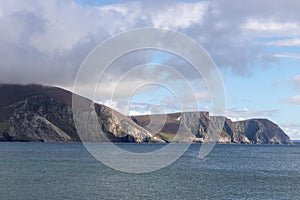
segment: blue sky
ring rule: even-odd
[[[275,2],[270,0],[237,1],[233,0],[219,1],[215,0],[201,1],[194,0],[188,1],[145,1],[105,0],[101,1],[83,0],[32,0],[28,1],[12,0],[6,2],[2,2],[0,6],[0,50],[1,54],[0,80],[4,83],[37,83],[55,85],[72,90],[73,84],[78,70],[84,59],[93,48],[106,39],[115,34],[132,29],[145,27],[166,28],[183,33],[192,38],[205,48],[218,67],[222,75],[226,92],[226,104],[227,116],[234,120],[238,120],[259,117],[268,118],[278,124],[294,139],[300,139],[300,121],[298,115],[300,108],[300,17],[299,11],[300,3],[296,0],[280,0]],[[187,79],[193,86],[199,108],[190,107],[191,110],[195,109],[208,110],[210,106],[210,99],[209,94],[202,79],[195,79],[193,71],[190,66],[179,58],[165,53],[152,51],[144,51],[125,56],[112,65],[105,78],[106,88],[97,95],[98,100],[111,106],[125,113],[143,114],[156,111],[148,110],[155,105],[160,104],[163,108],[156,112],[175,112],[179,107],[173,93],[166,88],[155,86],[145,86],[130,95],[132,105],[122,108],[122,104],[128,103],[128,89],[149,80],[158,82],[167,78],[180,88],[183,84],[176,75],[169,74],[164,68],[159,72],[150,67],[129,76],[120,88],[118,93],[114,99],[110,99],[109,92],[116,86],[117,80],[133,66],[154,62],[170,66],[187,75]],[[175,96],[184,96],[187,105],[195,103],[195,98],[182,89]]]

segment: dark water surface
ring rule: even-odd
[[[168,167],[151,173],[143,174],[130,174],[121,172],[108,168],[92,157],[85,149],[83,145],[74,143],[70,144],[58,143],[49,144],[41,143],[0,143],[0,199],[133,199],[300,199],[300,145],[217,145],[209,155],[203,160],[197,158],[200,145],[192,145],[186,153],[178,160]],[[155,149],[160,146],[156,144],[119,144],[119,146],[136,151],[140,149]]]

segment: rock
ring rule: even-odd
[[[223,130],[218,140],[218,143],[227,143],[250,144],[291,144],[292,142],[290,139],[279,126],[267,119],[251,119],[243,121],[233,122],[229,119],[225,118]],[[210,123],[209,123],[212,119],[207,112],[189,112],[185,113],[176,113],[168,114],[166,118],[167,119],[159,134],[162,138],[167,135],[170,141],[166,141],[168,142],[172,141],[172,134],[177,133],[180,125],[180,121],[176,120],[181,117],[183,125],[187,127],[187,131],[183,134],[191,133],[197,138],[201,138],[203,142],[203,140],[210,135],[208,135],[208,130]],[[152,116],[132,116],[133,121],[142,126],[146,128]],[[178,140],[175,142],[185,142],[184,136],[182,140]],[[184,133],[178,132],[179,135]],[[202,141],[200,140],[194,140],[195,141]]]
[[[0,85],[0,141],[27,141],[50,142],[77,142],[81,141],[98,142],[108,141],[117,142],[134,142],[138,143],[145,142],[201,142],[210,140],[213,136],[208,133],[210,122],[216,121],[222,119],[224,122],[223,130],[217,142],[222,143],[287,144],[291,143],[290,139],[279,126],[266,119],[252,119],[238,122],[234,122],[224,117],[210,117],[208,112],[193,112],[175,113],[163,115],[139,116],[128,117],[104,105],[96,104],[89,100],[81,97],[82,103],[95,109],[81,111],[75,114],[79,120],[75,122],[73,118],[72,107],[72,93],[62,89],[54,87],[48,87],[37,85]],[[83,130],[76,130],[75,123],[80,125]],[[93,120],[97,121],[94,123],[89,123]],[[79,137],[78,132],[83,134]]]
[[[0,141],[24,141],[47,142],[78,142],[84,139],[84,141],[97,142],[107,141],[118,142],[158,142],[165,143],[161,139],[153,136],[146,130],[135,123],[129,118],[105,106],[97,104],[93,104],[90,100],[82,98],[85,103],[90,104],[95,107],[96,114],[99,121],[99,126],[103,129],[97,131],[94,127],[91,129],[88,117],[91,113],[82,112],[81,114],[86,130],[92,130],[86,135],[78,135],[75,127],[71,105],[72,97],[71,93],[58,88],[38,86],[34,85],[22,86],[14,86],[8,85],[8,89],[2,85],[0,88],[5,90],[1,93],[8,95],[6,97],[0,96],[1,101],[0,109],[6,114],[1,116],[0,127]],[[17,93],[10,91],[10,89],[19,91]]]

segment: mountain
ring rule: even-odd
[[[218,140],[219,143],[234,143],[257,144],[291,144],[292,142],[290,139],[278,125],[267,119],[249,119],[249,120],[233,122],[229,119],[225,117],[223,131],[222,131]],[[186,136],[183,138],[189,142],[201,142],[201,139],[206,137],[210,121],[215,117],[210,117],[208,112],[187,112],[183,113],[176,113],[168,114],[165,116],[154,115],[150,116],[133,116],[132,119],[138,124],[146,129],[147,129],[149,123],[157,118],[164,119],[165,117],[164,123],[159,134],[161,138],[167,141],[175,139],[176,141],[175,134],[179,128],[180,124],[181,120],[186,128],[187,132],[183,133]],[[177,137],[179,143],[182,137]],[[182,118],[179,120],[177,119]]]
[[[51,87],[38,85],[0,85],[0,141],[26,141],[49,142],[78,142],[82,140],[90,142],[98,142],[107,141],[106,138],[114,142],[164,142],[164,141],[151,135],[148,131],[134,123],[130,118],[119,113],[103,105],[93,103],[90,100],[80,97],[83,103],[93,105],[97,114],[98,121],[102,131],[90,133],[89,138],[79,137],[75,127],[72,110],[72,93],[68,91],[55,87]]]
[[[158,142],[162,143],[167,142],[203,142],[203,138],[209,137],[208,132],[209,123],[212,119],[207,112],[195,112],[175,113],[164,115],[138,116],[128,117],[106,106],[99,104],[95,104],[91,101],[83,97],[79,97],[83,104],[94,106],[95,114],[100,127],[90,127],[89,118],[90,114],[89,111],[80,112],[80,120],[75,123],[81,123],[81,126],[90,131],[80,137],[75,127],[72,110],[72,93],[63,89],[55,87],[36,85],[10,85],[4,84],[0,86],[0,141],[26,141],[49,142],[77,142],[81,141],[96,142],[110,141],[115,142]],[[219,139],[219,143],[248,143],[263,144],[267,143],[276,144],[289,144],[292,142],[279,126],[266,119],[253,119],[237,122],[233,122],[225,117],[225,122],[223,130]],[[182,121],[184,125],[183,130],[180,125]],[[175,136],[178,130],[180,133]]]

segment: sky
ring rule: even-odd
[[[90,0],[13,0],[7,1],[1,0],[0,7],[0,83],[36,83],[59,86],[67,89],[72,90],[76,75],[85,58],[97,45],[115,34],[133,29],[146,27],[163,28],[181,32],[192,38],[205,48],[218,68],[223,80],[226,97],[226,116],[234,120],[241,120],[251,118],[267,118],[280,125],[292,139],[300,139],[300,119],[298,115],[300,107],[300,0],[255,0],[249,1],[227,0],[217,1],[213,0],[203,1],[190,0],[182,1],[170,0],[160,1]],[[150,113],[173,112],[180,110],[182,106],[191,110],[210,110],[210,95],[203,79],[193,74],[192,66],[179,57],[166,52],[162,52],[151,50],[144,50],[131,53],[116,60],[110,67],[102,81],[106,87],[98,92],[95,99],[113,107],[126,114],[145,114]],[[157,84],[142,85],[143,81],[148,80],[154,83],[167,79],[179,88],[176,92]],[[170,66],[178,71],[193,85],[194,93],[188,92],[178,74],[172,72],[163,66]],[[147,64],[143,67],[137,68],[116,87],[117,81],[132,67]],[[111,89],[115,89],[115,95],[113,100],[109,96]],[[184,103],[178,101],[178,96],[184,97]],[[134,92],[128,90],[135,87]],[[195,104],[199,107],[191,106]]]

